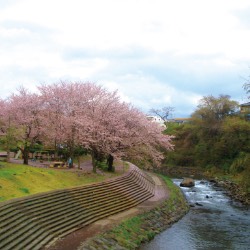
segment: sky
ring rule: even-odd
[[[152,108],[174,107],[173,117],[189,117],[196,108],[201,98],[209,95],[218,96],[222,94],[230,95],[232,99],[243,103],[247,101],[245,92],[242,87],[250,73],[250,0],[112,0],[0,0],[0,98],[6,98],[20,86],[24,86],[33,92],[41,84],[49,84],[60,81],[75,81],[92,82],[102,85],[110,91],[118,90],[121,99],[132,104],[146,113]]]

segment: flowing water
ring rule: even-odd
[[[171,227],[155,237],[150,243],[148,243],[141,247],[141,250],[225,250],[237,249],[242,250],[250,250],[250,211],[243,207],[238,203],[233,202],[230,198],[225,195],[224,191],[214,187],[210,182],[196,180],[195,187],[189,188],[181,188],[190,204],[195,204],[195,206],[191,208],[189,213]],[[180,179],[172,179],[178,186],[181,181]]]

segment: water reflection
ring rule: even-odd
[[[199,204],[191,208],[189,213],[184,218],[167,230],[154,238],[156,239],[140,248],[144,250],[191,250],[197,249],[208,250],[214,249],[219,250],[224,250],[237,249],[244,250],[250,249],[250,212],[246,210],[237,203],[232,203],[228,197],[223,192],[223,190],[218,190],[209,183],[197,181],[195,187],[191,188],[182,188],[188,200],[192,204]],[[178,186],[181,180],[175,179],[174,181]]]

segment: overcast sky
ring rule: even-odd
[[[202,96],[212,95],[227,94],[239,102],[246,102],[246,95],[242,87],[246,79],[250,74],[250,0],[113,0],[0,0],[0,97],[5,98],[22,84],[33,91],[38,84],[45,83],[51,83],[61,80],[73,81],[78,80],[95,82],[111,90],[118,89],[122,99],[129,102],[146,113],[151,108],[168,106],[175,107],[174,117],[187,117],[193,112]]]

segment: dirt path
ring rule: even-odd
[[[31,166],[44,168],[48,168],[50,166],[52,162],[48,161],[44,161],[40,162],[39,160],[35,161],[29,160],[28,165]],[[88,171],[91,172],[93,168],[92,164],[93,163],[89,160],[82,162],[80,166],[81,168],[81,170],[88,172]],[[23,164],[23,160],[21,159],[17,159],[11,158],[10,161],[11,163],[22,164]],[[65,168],[64,170],[73,171],[78,169],[79,168],[75,167],[70,169],[69,168]],[[55,169],[62,170],[58,168],[57,168],[53,168]]]
[[[153,197],[137,206],[128,210],[95,222],[81,229],[70,234],[63,238],[56,241],[55,244],[45,249],[52,250],[76,250],[80,246],[81,242],[102,232],[106,231],[110,229],[114,226],[119,224],[123,220],[132,217],[150,210],[157,206],[169,197],[169,191],[166,186],[164,182],[157,176],[153,174],[150,174],[155,182],[155,194]]]

